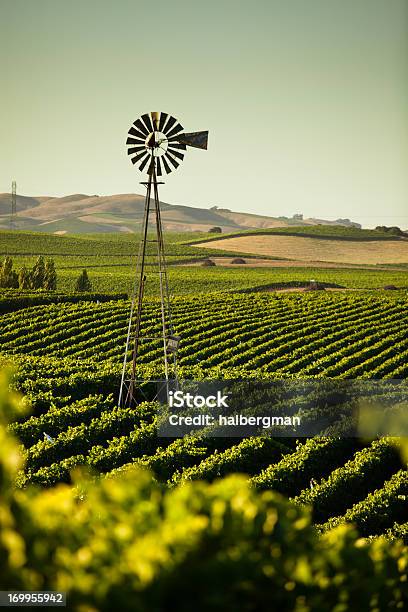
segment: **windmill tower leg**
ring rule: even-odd
[[[172,351],[170,349],[169,340],[175,339],[173,325],[170,299],[170,295],[166,261],[165,248],[161,218],[160,202],[158,192],[158,185],[155,166],[153,168],[153,181],[156,227],[157,253],[160,294],[164,360],[164,371],[166,383],[166,392],[168,398],[168,383],[170,376],[177,387],[178,382],[177,367],[177,349]]]
[[[146,184],[146,194],[142,227],[142,232],[137,264],[135,289],[132,298],[131,309],[129,319],[125,353],[123,365],[119,398],[119,406],[131,406],[134,402],[137,358],[139,347],[141,320],[146,276],[145,272],[146,252],[149,223],[152,177],[149,173],[149,179]],[[132,359],[130,379],[127,379],[127,373],[128,355],[131,347],[132,353]],[[134,332],[133,331],[134,321],[136,320]]]
[[[169,352],[168,341],[170,337],[174,339],[168,279],[158,189],[158,183],[156,173],[154,156],[152,155],[150,165],[148,182],[143,183],[146,187],[146,194],[136,277],[137,281],[137,288],[133,295],[129,320],[125,353],[123,364],[119,400],[119,405],[129,407],[136,406],[138,402],[138,387],[141,382],[137,380],[137,368],[141,345],[144,340],[152,340],[156,338],[144,336],[142,326],[143,304],[145,293],[146,284],[156,272],[149,271],[149,264],[147,260],[150,255],[147,248],[149,243],[155,242],[157,246],[156,252],[158,281],[160,299],[161,339],[163,350],[164,373],[166,394],[168,394],[168,379],[177,380],[177,358],[176,351]],[[154,224],[149,220],[152,213],[155,218],[155,240],[149,238],[149,227]],[[129,351],[131,352],[130,376],[128,372]]]

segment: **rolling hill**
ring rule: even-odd
[[[142,220],[145,196],[137,194],[121,194],[106,196],[79,194],[74,194],[63,197],[41,196],[32,197],[17,195],[17,209],[16,228],[62,234],[68,233],[121,232],[133,233],[139,229]],[[330,225],[344,225],[350,227],[361,227],[347,219],[339,219],[335,221],[325,221],[317,219],[305,219],[298,215],[291,218],[285,217],[272,217],[232,211],[214,206],[207,209],[184,205],[177,205],[161,202],[164,229],[178,231],[207,231],[214,226],[220,226],[223,232],[235,232],[240,230],[298,226],[310,226],[319,224]],[[0,228],[6,229],[10,227],[11,194],[3,192],[0,196]]]

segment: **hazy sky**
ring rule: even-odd
[[[17,180],[19,193],[31,195],[142,193],[141,176],[127,158],[125,143],[128,128],[139,115],[151,110],[161,110],[177,116],[187,131],[209,129],[209,151],[189,150],[181,167],[167,178],[161,190],[161,200],[205,207],[215,205],[261,214],[290,216],[298,212],[322,218],[350,217],[366,225],[395,224],[408,228],[408,0],[146,0],[0,0],[0,68],[1,72],[0,155],[0,192],[9,191],[12,178]]]

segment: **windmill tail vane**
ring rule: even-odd
[[[161,183],[156,179],[177,169],[184,158],[184,153],[188,147],[206,150],[208,145],[208,131],[186,132],[176,118],[165,112],[152,112],[141,115],[130,127],[126,141],[127,151],[133,165],[148,175],[148,180],[142,183],[146,188],[146,193],[136,273],[135,289],[133,294],[128,325],[119,396],[119,406],[133,407],[145,399],[142,389],[145,380],[138,380],[139,367],[142,356],[146,353],[145,346],[159,340],[162,346],[164,380],[160,382],[168,395],[170,380],[177,386],[177,354],[180,338],[176,334],[173,326],[170,295],[158,187]],[[143,317],[146,288],[153,285],[154,277],[158,282],[160,305],[158,319],[160,323],[160,334],[155,334],[144,327]],[[148,247],[149,243],[157,245],[152,254]],[[154,230],[154,237],[149,233],[149,229]],[[148,260],[153,257],[154,263]]]

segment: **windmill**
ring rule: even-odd
[[[146,188],[146,194],[136,273],[135,289],[132,297],[119,397],[119,406],[134,407],[140,399],[140,383],[137,379],[137,367],[142,345],[146,341],[150,343],[161,340],[166,391],[168,392],[168,380],[174,380],[177,384],[177,354],[180,337],[174,335],[171,313],[171,306],[158,189],[158,185],[165,184],[157,179],[177,169],[184,156],[187,146],[207,150],[208,131],[185,133],[182,125],[171,115],[161,112],[151,112],[143,115],[134,122],[129,130],[126,143],[132,164],[137,166],[140,171],[147,173],[147,181],[141,182]],[[142,323],[143,306],[146,287],[154,274],[158,280],[160,299],[160,334],[155,336],[150,333],[146,335]],[[154,272],[148,259],[151,255],[148,244],[156,245],[154,256],[156,265]],[[151,225],[155,230],[153,239],[149,231]]]

